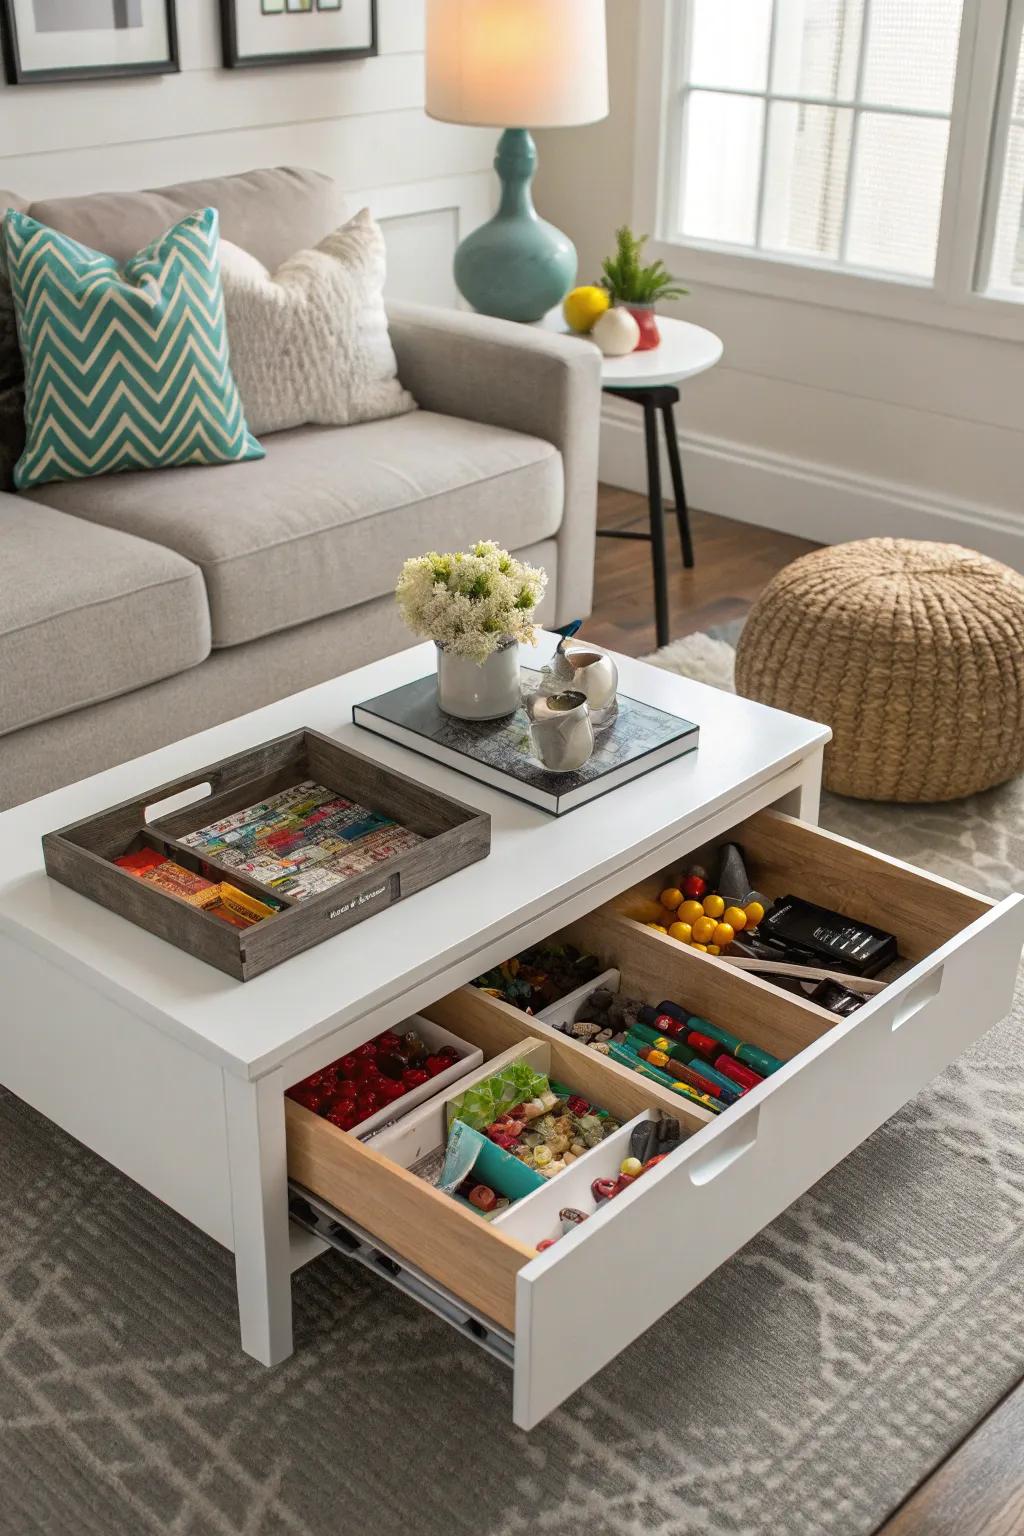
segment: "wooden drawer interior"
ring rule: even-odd
[[[516,1273],[536,1255],[535,1243],[552,1232],[552,1210],[571,1202],[570,1190],[613,1171],[607,1160],[598,1157],[604,1143],[516,1206],[515,1231],[532,1233],[531,1242],[485,1220],[352,1135],[286,1097],[285,1104],[289,1177],[331,1204],[471,1306],[510,1331],[514,1330]],[[482,1050],[487,1061],[527,1039],[543,1040],[550,1055],[549,1074],[615,1115],[624,1124],[659,1111],[673,1115],[682,1124],[684,1137],[702,1128],[711,1117],[699,1106],[684,1104],[679,1097],[475,988],[464,988],[422,1011],[435,1022]],[[537,1229],[519,1213],[530,1202],[539,1207]],[[615,1169],[627,1151],[612,1150]]]
[[[500,1225],[489,1223],[375,1150],[288,1099],[286,1105],[289,1176],[353,1220],[466,1303],[510,1332],[515,1330],[516,1274],[536,1256],[536,1242],[552,1233],[552,1214],[605,1172],[596,1149],[507,1212]],[[773,812],[764,812],[737,827],[730,838],[744,849],[752,885],[771,897],[793,892],[895,932],[904,961],[918,961],[989,911],[993,904],[968,891]],[[668,998],[787,1061],[838,1024],[834,1014],[651,930],[627,914],[680,875],[677,868],[665,870],[559,934],[620,971],[622,992],[652,1004]],[[674,1115],[688,1137],[718,1118],[508,1004],[472,987],[463,988],[421,1011],[492,1060],[529,1038],[548,1043],[551,1075],[610,1111],[624,1123],[659,1111]],[[586,1243],[588,1226],[577,1235]]]
[[[925,958],[991,910],[994,904],[978,894],[777,812],[764,810],[735,828],[726,839],[742,847],[752,887],[775,899],[792,893],[894,933],[899,944],[900,962],[881,979],[893,982],[910,965]],[[736,970],[726,961],[681,944],[643,924],[648,906],[667,885],[674,885],[693,861],[713,865],[715,848],[700,849],[635,886],[565,932],[565,936],[620,967],[622,991],[653,1003],[670,997],[734,1033],[788,1060],[836,1022],[835,1016],[814,1003],[777,988],[754,973]]]

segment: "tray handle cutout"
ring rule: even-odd
[[[714,1139],[707,1151],[689,1164],[689,1175],[692,1184],[698,1187],[708,1184],[721,1175],[741,1157],[753,1149],[757,1141],[760,1110],[759,1106],[744,1115],[733,1126],[724,1128]]]
[[[213,784],[208,780],[189,785],[159,801],[143,806],[143,821],[148,825],[161,818],[210,797],[213,791]]]
[[[945,967],[941,963],[919,980],[905,995],[893,1017],[891,1028],[893,1034],[909,1021],[940,994]]]

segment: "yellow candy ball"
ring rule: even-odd
[[[685,943],[689,943],[692,938],[692,928],[689,923],[676,921],[668,929],[669,935],[680,942]]]
[[[709,944],[706,948],[708,954],[715,955],[721,954],[720,947],[716,944]]]
[[[662,906],[669,911],[675,911],[684,899],[682,891],[674,887],[670,887],[663,890],[660,895],[659,899]]]
[[[692,924],[692,930],[693,938],[704,945],[713,940],[716,929],[716,922],[711,918],[703,915]]]
[[[753,927],[757,926],[763,919],[765,912],[763,905],[758,901],[755,900],[748,903],[744,909],[745,914],[748,926]]]
[[[703,912],[707,917],[717,919],[721,917],[725,909],[725,901],[719,894],[710,894],[703,899]]]
[[[747,916],[745,910],[735,905],[730,905],[723,914],[723,921],[732,926],[735,932],[742,932],[747,925]]]
[[[678,910],[678,919],[692,924],[705,916],[702,904],[694,899],[690,899],[682,902]]]
[[[731,943],[735,936],[734,928],[728,921],[722,921],[716,926],[713,936],[713,943],[723,949]]]
[[[586,285],[575,288],[568,294],[563,302],[563,315],[570,328],[577,333],[585,334],[590,331],[598,319],[610,306],[610,295],[606,289],[595,285]]]
[[[695,949],[703,952],[707,952],[707,945],[699,942],[695,942],[690,946]]]

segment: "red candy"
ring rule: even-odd
[[[391,1052],[399,1049],[400,1039],[398,1035],[391,1031],[386,1031],[377,1037],[376,1044],[378,1052]]]
[[[687,899],[701,900],[707,890],[707,881],[701,877],[696,875],[689,875],[684,878],[682,889]]]
[[[591,1188],[592,1196],[598,1203],[611,1198],[617,1193],[617,1180],[612,1178],[597,1179],[592,1182]]]
[[[536,1252],[542,1252],[554,1245],[556,1239],[552,1239],[544,1239],[537,1243],[536,1248]]]
[[[326,1101],[321,1090],[302,1084],[287,1091],[288,1095],[295,1102],[315,1113],[321,1109]]]
[[[487,1212],[493,1210],[497,1203],[497,1197],[493,1189],[483,1184],[479,1184],[473,1187],[468,1196],[469,1202],[482,1211]]]
[[[341,1075],[346,1078],[350,1078],[354,1076],[357,1063],[356,1055],[350,1055],[343,1056],[336,1064]]]
[[[581,1116],[586,1114],[590,1111],[591,1105],[587,1100],[577,1095],[573,1095],[568,1098],[566,1106],[567,1110],[574,1115]]]
[[[439,1055],[432,1055],[427,1057],[424,1063],[424,1068],[430,1077],[436,1076],[449,1069],[451,1062],[450,1058]]]
[[[406,1068],[402,1075],[402,1081],[408,1090],[426,1083],[430,1080],[428,1073],[420,1068]]]

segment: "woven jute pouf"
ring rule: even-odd
[[[1024,577],[992,559],[956,545],[878,538],[825,548],[798,559],[770,582],[750,612],[736,652],[736,689],[741,695],[829,725],[834,737],[825,754],[824,780],[829,790],[857,798],[904,802],[929,802],[959,798],[998,784],[1024,770]]]

